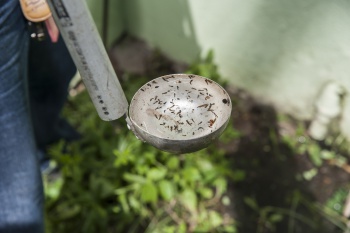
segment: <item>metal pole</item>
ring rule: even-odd
[[[99,115],[103,120],[110,121],[117,119],[126,114],[128,110],[128,103],[121,86],[112,66],[85,1],[86,0],[47,0],[56,23],[80,74],[92,100]]]

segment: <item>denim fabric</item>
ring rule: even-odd
[[[76,72],[76,67],[61,36],[56,43],[52,43],[49,37],[41,41],[31,39],[29,46],[28,80],[29,92],[29,96],[34,133],[38,150],[38,155],[42,172],[48,172],[50,157],[46,152],[49,145],[62,139],[68,142],[80,139],[80,135],[66,120],[60,117],[61,111],[67,98],[69,84]],[[46,28],[43,30],[48,34]]]
[[[26,89],[26,74],[28,42],[29,37],[26,30],[26,24],[19,7],[19,0],[0,0],[0,233],[39,233],[43,232],[43,197],[41,177],[37,159],[35,155],[36,150],[28,105]]]
[[[60,113],[67,98],[69,83],[76,72],[76,68],[61,36],[57,42],[53,44],[48,36],[45,40],[41,41],[34,40],[30,40],[29,53],[29,78],[30,104],[32,112],[32,118],[37,146],[41,151],[45,151],[48,145],[61,139],[65,139],[67,141],[71,141],[79,138],[79,135],[71,128],[67,122],[60,118]]]

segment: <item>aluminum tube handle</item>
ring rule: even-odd
[[[112,66],[90,13],[85,0],[48,0],[49,5],[54,19],[56,23],[81,76],[90,96],[101,119],[107,121],[115,120],[126,114],[128,110],[128,103],[124,93]]]

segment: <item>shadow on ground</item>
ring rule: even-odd
[[[349,175],[340,169],[326,164],[321,167],[316,175],[311,181],[299,180],[295,178],[303,172],[314,167],[306,155],[299,155],[282,140],[280,135],[281,127],[277,119],[277,113],[271,106],[260,104],[243,91],[233,89],[233,97],[234,103],[232,116],[235,128],[239,130],[242,134],[241,138],[234,143],[229,143],[226,147],[229,158],[232,163],[232,169],[245,171],[246,176],[243,180],[231,183],[230,192],[233,202],[233,214],[238,223],[239,233],[266,233],[270,232],[307,233],[320,233],[342,232],[323,217],[319,210],[315,209],[314,203],[324,203],[337,189],[349,182]],[[296,126],[289,125],[291,131]],[[254,200],[258,207],[254,210]]]

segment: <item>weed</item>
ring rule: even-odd
[[[100,120],[86,92],[70,99],[63,113],[84,137],[81,141],[70,144],[63,153],[64,142],[52,146],[50,152],[54,161],[60,166],[61,176],[54,180],[45,182],[47,232],[51,233],[70,232],[82,232],[86,233],[101,232],[180,232],[235,232],[232,218],[223,214],[221,207],[230,203],[229,199],[225,194],[227,187],[227,177],[234,177],[241,180],[244,174],[233,173],[224,155],[224,151],[214,145],[198,152],[184,155],[176,155],[160,151],[136,139],[132,132],[128,130],[124,120],[119,120],[111,124]],[[191,66],[192,71],[199,75],[216,78],[220,82],[216,67],[212,62],[211,55],[203,61]],[[124,82],[124,90],[128,98],[149,78],[127,76],[132,82]],[[223,135],[222,140],[228,141],[240,136],[230,125]]]

